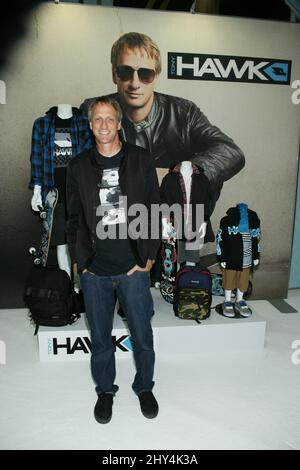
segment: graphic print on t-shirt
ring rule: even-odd
[[[55,119],[55,127],[54,138],[53,157],[54,179],[55,188],[57,188],[59,197],[58,202],[62,202],[65,203],[66,199],[66,193],[65,195],[66,185],[66,172],[68,164],[72,158],[73,154],[72,139],[72,118],[66,119],[61,119],[56,114]],[[59,221],[58,223],[60,224],[63,222]]]
[[[54,163],[55,167],[63,167],[67,166],[72,156],[72,144],[71,137],[70,128],[56,128],[55,132],[54,145]]]
[[[252,266],[252,248],[251,235],[249,231],[248,232],[242,233],[241,232],[243,244],[243,269],[247,268]]]
[[[126,222],[124,205],[123,207],[122,201],[121,190],[119,183],[119,176],[118,167],[115,168],[108,169],[104,169],[102,179],[99,195],[103,218],[102,219],[102,226],[110,225],[114,225]]]

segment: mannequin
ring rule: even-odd
[[[180,172],[183,178],[185,186],[186,196],[186,206],[187,211],[185,224],[188,224],[189,219],[191,210],[191,193],[192,179],[193,169],[191,161],[182,161],[180,167]],[[203,245],[203,242],[201,246],[200,240],[204,240],[204,235],[205,237],[207,223],[203,222],[200,227],[198,233],[202,233],[199,241],[198,239],[195,247],[195,242],[185,242],[185,247],[184,247],[182,242],[182,248],[184,248],[186,253],[186,266],[195,266],[196,262],[194,261],[189,261],[188,257],[193,255],[193,257],[197,256],[197,263],[200,259],[200,253],[199,251]],[[194,250],[197,250],[197,254],[194,253]]]
[[[34,211],[38,211],[43,208],[41,190],[41,185],[34,185],[34,189],[33,194],[31,201],[31,206],[33,210]],[[57,108],[57,115],[62,119],[67,119],[72,117],[72,106],[69,104],[59,104]]]
[[[223,315],[229,317],[234,317],[237,312],[243,317],[248,317],[252,314],[251,310],[243,299],[244,293],[247,289],[249,281],[250,269],[254,266],[258,266],[259,262],[260,250],[259,242],[260,238],[260,222],[256,213],[248,208],[247,204],[243,203],[238,203],[235,208],[230,208],[227,212],[227,216],[221,220],[217,236],[217,254],[222,269],[223,285],[225,292],[225,300],[222,307]],[[236,288],[236,296],[235,303],[232,302],[232,290]]]
[[[207,232],[207,225],[209,221],[211,202],[211,194],[210,183],[200,168],[196,166],[190,161],[183,161],[171,169],[168,174],[164,177],[161,187],[161,202],[166,203],[170,206],[176,202],[182,206],[183,222],[182,239],[178,240],[178,263],[180,264],[184,262],[188,265],[193,266],[200,261],[200,250],[203,245],[204,238]],[[204,220],[200,226],[196,226],[197,204],[204,204]],[[163,216],[162,224],[163,226],[163,238],[167,238],[172,228],[170,223],[167,218]],[[209,238],[204,241],[213,241],[214,239],[210,224]],[[189,234],[192,230],[193,234],[197,233],[196,240],[189,240]]]
[[[48,191],[55,186],[58,190],[58,199],[54,213],[53,225],[50,244],[56,247],[57,260],[59,268],[65,270],[71,278],[71,263],[65,236],[66,213],[65,204],[65,190],[66,170],[69,160],[83,150],[91,146],[91,136],[88,121],[77,108],[72,108],[72,104],[60,104],[56,107],[53,107],[48,110],[45,116],[37,119],[34,124],[33,131],[32,152],[31,156],[32,172],[30,187],[33,187],[33,195],[31,201],[31,206],[34,212],[43,210],[43,201]]]

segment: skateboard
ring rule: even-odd
[[[40,211],[39,216],[42,222],[42,227],[41,240],[39,248],[37,249],[34,247],[29,248],[29,253],[33,256],[35,265],[41,265],[45,267],[47,264],[49,250],[53,223],[53,219],[55,207],[57,203],[58,197],[58,190],[55,188],[49,191],[45,199],[44,206]]]
[[[224,290],[222,286],[222,275],[217,273],[211,273],[212,279],[212,295],[220,296],[224,296]]]
[[[160,290],[161,294],[165,301],[172,304],[174,295],[175,281],[177,269],[177,263],[176,240],[176,231],[173,226],[168,238],[162,240],[161,250],[162,266],[162,270],[160,286]]]

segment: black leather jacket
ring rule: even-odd
[[[245,161],[243,153],[230,137],[226,135],[218,128],[212,125],[198,107],[191,101],[181,98],[155,92],[153,106],[146,120],[138,124],[133,123],[124,117],[122,123],[123,138],[130,143],[136,144],[148,149],[154,160],[156,168],[169,168],[184,160],[191,160],[203,169],[204,173],[211,182],[215,197],[215,201],[217,200],[224,182],[231,178],[243,168]],[[81,106],[82,112],[87,113],[88,106],[92,99],[87,99]],[[119,101],[118,94],[109,95]]]

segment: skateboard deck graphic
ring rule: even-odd
[[[162,273],[160,285],[160,291],[163,298],[169,303],[173,303],[176,273],[177,271],[177,262],[176,239],[176,232],[174,227],[168,238],[162,240],[161,252],[162,264]]]
[[[56,187],[48,192],[44,202],[44,207],[40,211],[39,215],[42,221],[42,229],[40,245],[38,249],[32,247],[28,250],[34,259],[34,264],[39,265],[46,266],[48,257],[51,237],[53,223],[53,219],[55,207],[57,203],[58,197],[58,192]]]

